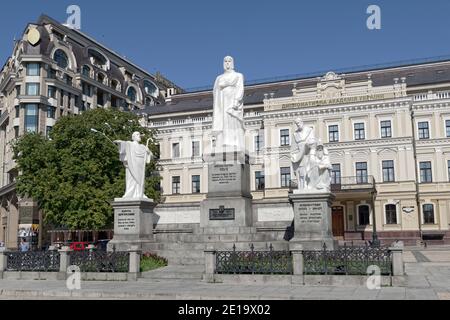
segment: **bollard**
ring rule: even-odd
[[[140,272],[141,251],[138,246],[131,246],[129,252],[129,276],[130,280],[134,280],[137,281],[138,276]]]
[[[397,241],[393,243],[389,249],[389,251],[391,254],[392,268],[392,272],[393,276],[403,276],[404,274],[404,270],[403,253],[404,245],[402,241]]]
[[[295,284],[304,284],[304,265],[303,246],[300,244],[295,243],[291,243],[289,247],[292,257],[292,262],[293,272],[292,283]]]
[[[62,280],[64,279],[65,281],[67,274],[67,270],[70,265],[70,256],[69,254],[72,250],[68,247],[62,247],[62,248],[58,250],[58,251],[60,255],[60,261],[58,279]]]

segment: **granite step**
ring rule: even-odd
[[[170,265],[166,267],[146,272],[141,273],[141,277],[137,281],[156,280],[190,280],[201,280],[203,276],[204,270],[204,265],[196,264],[190,265]]]
[[[163,251],[175,251],[180,252],[183,254],[187,252],[199,251],[203,252],[203,251],[211,249],[218,250],[233,250],[234,245],[238,251],[247,251],[251,249],[252,244],[255,250],[269,250],[272,244],[273,250],[288,250],[289,243],[285,241],[262,241],[260,242],[222,242],[200,243],[169,242],[161,243],[158,242],[150,244],[149,243],[148,250]]]
[[[280,233],[279,234],[263,233],[254,233],[252,234],[188,234],[156,234],[154,239],[158,242],[173,242],[196,243],[225,242],[246,242],[277,241],[284,241],[284,234]]]

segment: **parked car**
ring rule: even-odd
[[[83,251],[88,249],[89,243],[87,242],[72,242],[70,245],[70,249],[74,251]]]
[[[105,239],[103,240],[98,240],[96,244],[97,251],[98,250],[103,251],[107,251],[107,244],[108,244],[110,240],[109,239]]]

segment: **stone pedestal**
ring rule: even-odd
[[[294,236],[291,240],[292,243],[298,243],[302,245],[304,250],[322,250],[324,242],[328,249],[333,250],[337,245],[337,241],[333,240],[332,229],[331,205],[335,197],[330,193],[302,193],[298,194],[294,193],[289,193],[289,199],[293,206],[294,214]]]
[[[207,198],[201,204],[201,216],[200,227],[244,227],[252,225],[252,197],[250,191],[250,168],[248,156],[241,152],[231,152],[206,155],[203,160],[208,163],[208,191]]]
[[[153,211],[156,204],[150,199],[115,199],[112,205],[114,209],[114,239],[108,243],[108,251],[129,251],[132,249],[146,250],[146,244],[153,243]]]

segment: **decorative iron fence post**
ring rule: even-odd
[[[205,252],[204,250],[205,258],[205,276],[204,280],[210,283],[214,282],[214,276],[216,269],[216,251],[214,250],[206,250]]]
[[[141,251],[138,246],[133,246],[130,248],[129,255],[129,269],[128,271],[131,278],[130,280],[134,280],[137,281],[138,276],[140,272]]]
[[[403,252],[404,247],[404,243],[402,241],[398,241],[393,243],[389,249],[390,255],[391,253],[392,269],[392,275],[395,276],[403,276],[404,274]]]

